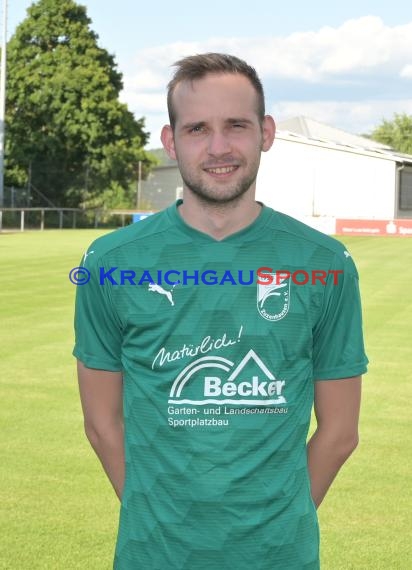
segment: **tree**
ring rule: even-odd
[[[147,173],[153,160],[143,148],[149,138],[144,129],[144,119],[136,120],[131,112],[118,100],[122,86],[122,75],[117,69],[113,56],[97,45],[98,36],[90,29],[91,22],[86,13],[86,8],[71,0],[40,0],[28,9],[28,16],[18,27],[8,46],[7,122],[6,153],[6,183],[20,186],[28,182],[58,205],[74,206],[90,201],[96,204],[105,191],[112,195],[119,191],[123,200],[130,200],[135,190],[139,160],[143,166],[143,176]]]
[[[405,114],[395,114],[392,121],[385,120],[371,133],[370,138],[387,145],[399,152],[412,155],[412,116]]]

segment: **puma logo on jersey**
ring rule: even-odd
[[[86,261],[88,256],[95,253],[93,249],[92,251],[88,252],[85,252],[83,262],[84,264]]]
[[[166,290],[161,286],[155,283],[150,283],[148,286],[148,290],[152,292],[156,292],[162,295],[165,295],[169,301],[172,306],[174,306],[174,303],[172,295],[173,290],[175,286],[174,284],[172,290],[168,291]]]

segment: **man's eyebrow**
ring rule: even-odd
[[[191,122],[183,124],[181,127],[182,130],[189,130],[196,127],[202,127],[206,125],[206,122],[204,121],[194,121],[196,122]]]
[[[241,117],[237,118],[236,117],[232,118],[229,118],[224,121],[230,124],[240,123],[249,124],[253,124],[253,121],[247,118]]]

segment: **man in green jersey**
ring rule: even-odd
[[[183,200],[140,222],[95,240],[82,262],[90,274],[90,283],[78,288],[75,320],[79,383],[87,435],[122,503],[114,566],[118,570],[295,570],[319,568],[319,536],[316,510],[343,463],[357,445],[361,376],[366,371],[357,272],[349,253],[339,242],[255,201],[255,187],[261,152],[270,149],[276,132],[273,118],[265,114],[263,87],[253,68],[235,57],[222,54],[203,54],[182,59],[168,88],[169,125],[162,130],[162,142],[169,156],[177,161],[184,183]],[[313,404],[318,426],[307,444],[306,438]]]

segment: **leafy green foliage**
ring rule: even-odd
[[[136,120],[131,112],[118,100],[122,86],[122,77],[116,66],[113,56],[98,46],[98,37],[90,28],[91,21],[86,14],[86,9],[72,0],[40,0],[28,9],[28,16],[17,29],[9,43],[8,52],[6,183],[19,185],[29,181],[57,205],[75,206],[99,196],[108,189],[121,189],[122,200],[137,179],[138,163],[142,161],[144,176],[147,172],[153,159],[142,149],[149,137],[144,130],[144,119]]]
[[[412,115],[402,114],[395,114],[392,121],[385,120],[371,133],[370,137],[374,140],[390,146],[396,151],[408,154],[412,154]]]

